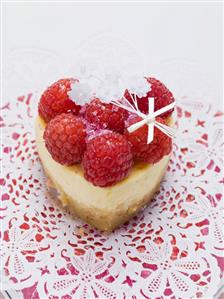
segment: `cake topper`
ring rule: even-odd
[[[124,39],[108,35],[102,35],[86,43],[77,54],[79,60],[75,61],[76,65],[72,71],[76,74],[80,82],[73,85],[69,93],[70,98],[80,105],[87,103],[94,98],[99,98],[102,102],[111,103],[132,113],[136,114],[143,119],[137,123],[132,125],[127,129],[130,133],[146,124],[148,125],[148,136],[147,143],[152,142],[154,134],[154,126],[159,129],[170,137],[174,137],[174,130],[167,126],[156,121],[156,117],[175,107],[175,102],[154,112],[154,98],[149,98],[149,109],[148,114],[144,114],[138,109],[137,98],[145,97],[149,91],[150,84],[145,77],[146,72],[144,60],[142,54],[137,52],[134,46]],[[132,105],[124,95],[127,89],[133,101]]]
[[[157,121],[156,122],[156,117],[174,108],[175,104],[175,102],[172,103],[156,111],[154,111],[154,98],[150,97],[148,99],[148,114],[145,114],[140,111],[138,107],[137,98],[136,100],[136,95],[129,95],[132,97],[133,105],[124,97],[122,98],[122,102],[116,101],[112,101],[113,104],[130,112],[138,115],[142,120],[128,127],[127,129],[130,133],[133,132],[141,127],[146,124],[148,125],[148,129],[147,144],[151,143],[153,141],[154,131],[154,126],[170,137],[174,138],[175,133],[174,129],[168,126]]]

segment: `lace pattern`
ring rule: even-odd
[[[204,101],[205,94],[212,95],[211,91],[199,94],[201,88],[197,88],[197,94],[188,90],[186,84],[189,73],[192,69],[190,64],[171,63],[159,68],[164,70],[164,77],[173,70],[172,74],[178,74],[176,91],[177,99],[178,129],[173,152],[166,176],[161,185],[160,190],[148,207],[128,223],[109,235],[105,235],[79,220],[72,218],[69,212],[63,208],[46,186],[47,180],[43,172],[36,149],[34,131],[34,119],[37,113],[36,107],[40,91],[50,82],[58,78],[65,67],[56,54],[41,50],[28,49],[18,52],[12,53],[8,70],[12,81],[6,80],[19,97],[9,94],[1,109],[0,125],[3,131],[2,150],[3,163],[0,184],[2,189],[0,213],[1,232],[0,237],[1,241],[0,256],[2,265],[0,274],[2,287],[8,290],[20,290],[25,298],[71,299],[76,298],[156,298],[166,299],[205,297],[211,298],[215,293],[224,271],[223,244],[223,158],[222,154],[223,144],[220,137],[223,133],[223,113],[217,108]],[[47,61],[52,63],[52,67],[47,67],[36,73],[36,77],[32,76],[32,63],[37,63]],[[21,90],[36,90],[36,85],[38,91],[21,96]],[[183,97],[183,89],[191,98]],[[41,78],[41,86],[37,78]]]

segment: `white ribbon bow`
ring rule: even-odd
[[[154,126],[161,130],[164,133],[168,136],[172,138],[174,138],[175,133],[173,129],[170,127],[157,121],[156,122],[156,117],[174,108],[175,104],[176,104],[175,101],[168,105],[163,107],[160,109],[156,111],[154,111],[154,98],[148,98],[148,114],[145,114],[140,111],[138,107],[137,100],[135,95],[133,96],[130,94],[133,101],[133,105],[124,97],[122,98],[123,102],[122,103],[118,101],[112,101],[113,104],[130,112],[136,114],[140,117],[142,118],[142,120],[132,125],[127,129],[130,133],[133,132],[141,127],[146,124],[148,125],[148,129],[147,144],[151,143],[153,141],[154,135]]]

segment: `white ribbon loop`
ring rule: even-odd
[[[151,143],[153,141],[154,135],[154,126],[158,128],[160,130],[165,134],[171,138],[174,138],[175,134],[175,133],[174,129],[168,126],[157,121],[156,122],[156,117],[174,108],[176,103],[175,101],[168,105],[163,107],[160,109],[156,111],[154,111],[154,98],[150,97],[149,99],[148,97],[148,114],[145,114],[140,111],[138,107],[136,96],[129,95],[131,96],[133,103],[133,105],[129,102],[127,98],[123,97],[121,102],[116,101],[112,101],[113,104],[130,112],[136,114],[143,119],[127,128],[127,130],[131,133],[138,129],[144,125],[146,124],[148,125],[148,129],[147,144]]]
[[[154,131],[154,120],[152,119],[153,120],[148,120],[147,125],[148,123],[148,131],[147,144],[151,143],[153,141]],[[154,98],[148,98],[148,114],[151,115],[154,113]]]

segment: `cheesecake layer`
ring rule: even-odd
[[[46,148],[43,139],[43,135],[45,124],[38,116],[35,127],[37,148],[39,155],[46,173],[59,193],[63,206],[69,206],[70,210],[77,216],[97,228],[104,231],[111,231],[131,218],[152,199],[155,192],[159,189],[160,183],[165,173],[169,160],[169,156],[164,156],[157,164],[138,164],[134,166],[127,178],[113,186],[101,188],[95,186],[84,178],[81,165],[64,166],[53,160]]]

